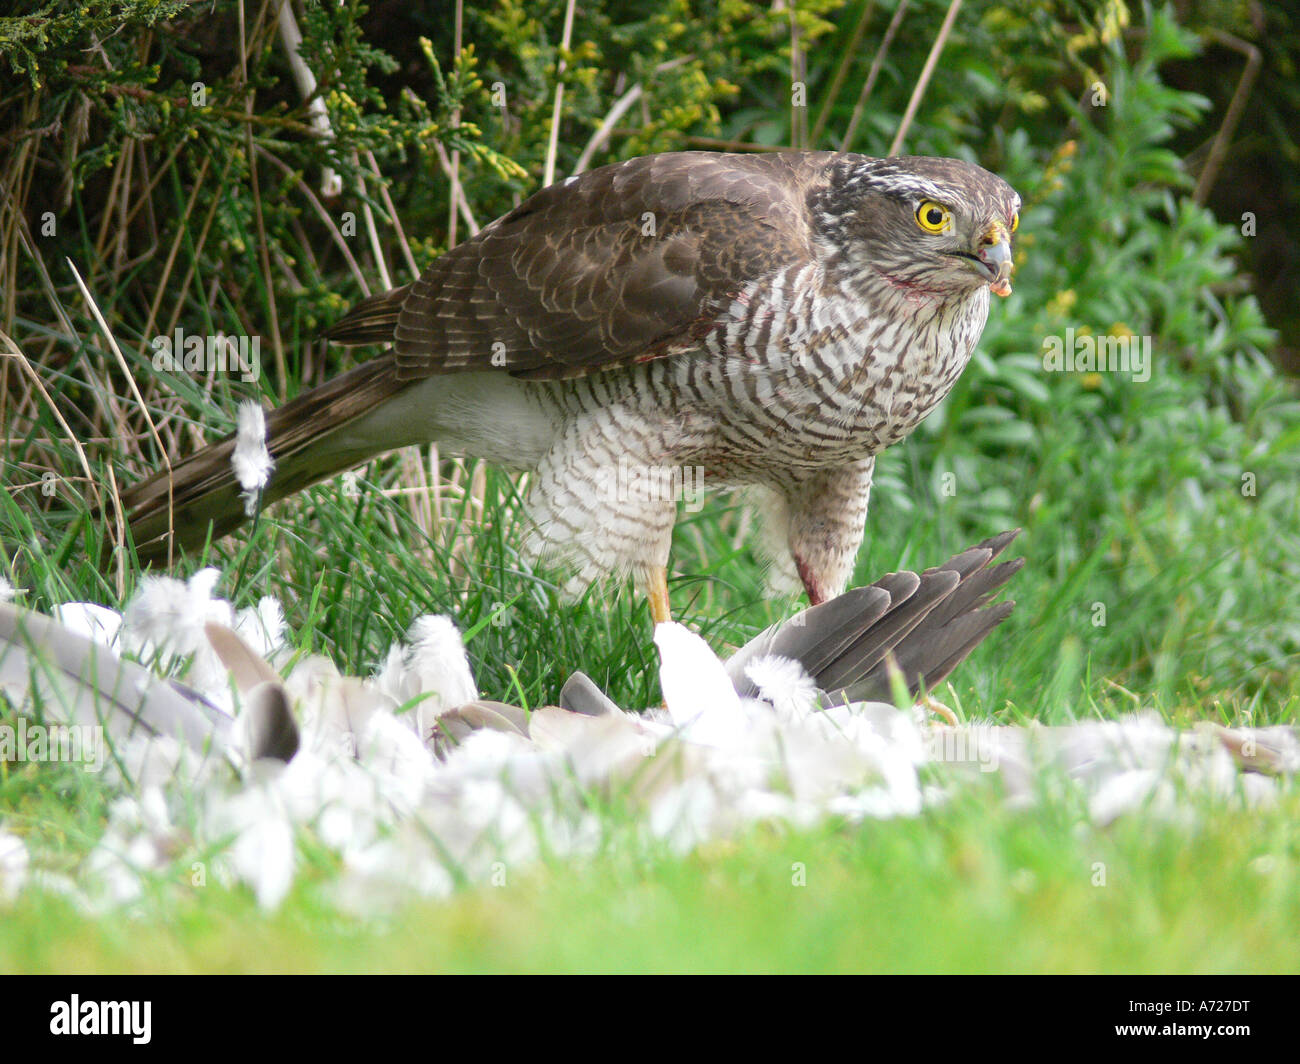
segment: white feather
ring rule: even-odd
[[[723,747],[735,745],[748,732],[749,722],[738,696],[722,664],[702,638],[674,621],[656,625],[654,640],[661,654],[660,681],[666,705],[674,723],[681,731],[683,737],[698,743]]]
[[[118,612],[98,604],[86,602],[73,602],[55,606],[51,612],[64,628],[107,648],[116,647],[123,617]]]
[[[761,697],[771,703],[779,717],[789,720],[801,720],[816,709],[817,688],[814,682],[800,663],[792,659],[776,655],[764,655],[746,664],[745,673],[758,687]]]
[[[22,839],[15,835],[0,830],[0,902],[11,902],[19,893],[27,881],[30,862],[28,851]]]
[[[274,464],[266,445],[266,426],[265,415],[259,403],[254,400],[247,400],[238,407],[236,441],[230,458],[236,478],[244,491],[246,513],[251,516],[255,510],[258,498],[268,483]]]

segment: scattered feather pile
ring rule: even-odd
[[[186,582],[150,576],[121,615],[89,604],[67,604],[52,618],[0,604],[0,690],[32,719],[101,728],[109,752],[102,767],[123,785],[105,833],[75,883],[34,868],[22,841],[0,825],[0,902],[31,884],[64,891],[92,908],[128,904],[150,883],[246,883],[267,909],[283,901],[306,854],[335,853],[339,871],[328,880],[339,905],[376,912],[412,895],[446,895],[459,883],[500,879],[542,856],[596,852],[615,820],[683,852],[766,819],[807,826],[830,816],[849,821],[919,814],[977,781],[995,780],[1014,806],[1041,802],[1059,788],[1077,789],[1097,823],[1139,810],[1175,818],[1193,815],[1197,794],[1250,804],[1268,801],[1300,766],[1300,742],[1292,728],[1177,732],[1152,716],[1055,728],[932,727],[919,709],[900,710],[880,699],[895,661],[894,680],[914,691],[921,678],[944,675],[1009,611],[1010,603],[987,604],[1019,563],[989,566],[1011,535],[983,543],[933,571],[891,575],[764,632],[724,664],[698,636],[676,623],[656,630],[665,707],[637,715],[621,711],[581,672],[570,678],[557,705],[529,711],[480,698],[459,632],[447,617],[421,617],[371,678],[344,677],[324,658],[303,659],[282,677],[287,654],[282,610],[272,599],[239,613],[213,594],[218,575],[207,569]]]

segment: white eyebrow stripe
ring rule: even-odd
[[[940,186],[914,175],[872,175],[869,184],[878,190],[894,196],[903,196],[918,202],[925,199],[933,199],[950,208],[960,197],[956,190]]]

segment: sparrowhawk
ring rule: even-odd
[[[417,281],[363,301],[324,335],[341,344],[392,344],[392,351],[301,395],[268,416],[268,446],[277,465],[263,498],[268,503],[393,448],[429,442],[515,470],[531,470],[532,550],[570,565],[575,589],[608,572],[631,572],[650,595],[655,620],[668,618],[666,566],[683,470],[712,487],[750,486],[758,493],[769,541],[779,542],[777,573],[798,578],[814,605],[843,591],[863,536],[875,455],[911,432],[949,391],[970,358],[987,319],[990,291],[1007,296],[1021,199],[1005,181],[968,161],[925,157],[876,158],[828,151],[741,155],[682,151],[631,159],[549,186],[433,262]],[[169,534],[184,548],[229,532],[245,518],[226,439],[186,459],[155,477],[123,496],[141,559],[166,557]]]

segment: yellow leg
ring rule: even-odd
[[[660,566],[648,566],[646,572],[646,587],[652,619],[655,625],[671,621],[671,610],[665,568]]]

